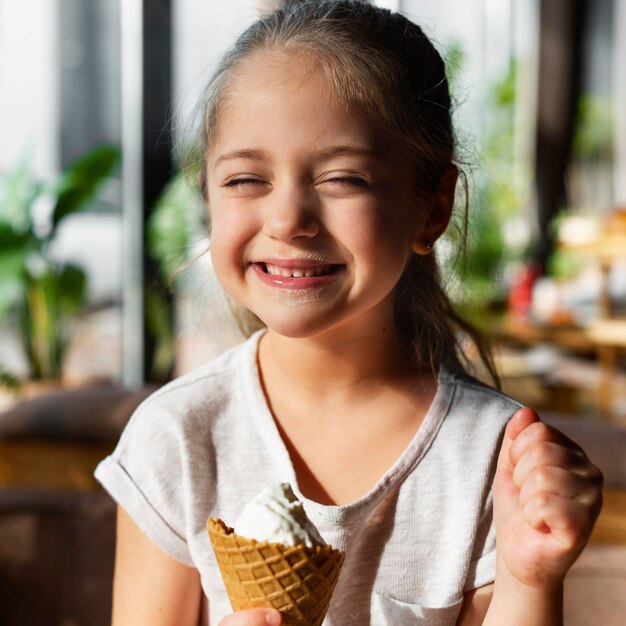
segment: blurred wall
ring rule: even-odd
[[[11,168],[24,157],[27,151],[31,151],[36,172],[41,176],[49,176],[56,172],[59,164],[57,135],[58,119],[58,21],[57,2],[49,0],[0,0],[0,172]]]
[[[613,104],[616,122],[614,175],[615,197],[616,202],[619,206],[626,207],[626,68],[626,0],[616,0],[614,26],[615,32],[614,39],[615,43],[613,68],[614,86],[614,100]]]

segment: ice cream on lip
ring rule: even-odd
[[[245,506],[234,526],[234,530],[238,535],[261,542],[265,541],[275,543],[280,543],[287,546],[305,545],[310,547],[327,545],[316,528],[307,516],[302,503],[296,497],[289,483],[280,483],[265,488]]]

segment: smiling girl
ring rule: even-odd
[[[231,612],[205,529],[207,516],[235,520],[245,503],[266,485],[289,481],[325,540],[348,554],[324,625],[561,625],[562,581],[587,540],[600,507],[600,474],[575,444],[539,421],[535,413],[466,375],[459,331],[472,331],[455,313],[440,285],[434,245],[449,224],[457,175],[448,88],[442,60],[421,29],[400,15],[360,1],[291,1],[251,26],[225,56],[209,87],[205,102],[201,184],[211,219],[211,256],[216,275],[229,294],[265,326],[240,346],[156,392],[133,416],[115,452],[98,467],[97,476],[119,503],[113,625],[190,626],[200,623],[238,626],[282,623],[282,615],[271,609]]]

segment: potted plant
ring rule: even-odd
[[[100,146],[77,159],[62,171],[56,180],[46,184],[36,180],[25,160],[16,169],[0,178],[0,327],[10,323],[17,335],[29,367],[30,380],[57,379],[61,378],[63,359],[70,335],[71,320],[84,302],[86,291],[86,275],[83,269],[74,264],[59,261],[51,255],[51,244],[61,223],[69,216],[86,208],[95,197],[100,186],[116,167],[120,152],[114,147]],[[36,217],[35,205],[47,202],[52,206],[49,218],[43,225]],[[0,368],[5,372],[1,380],[13,380],[1,362]]]

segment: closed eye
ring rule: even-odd
[[[368,181],[360,177],[352,176],[341,176],[337,177],[333,177],[323,182],[330,183],[336,183],[341,184],[361,187],[368,186]]]
[[[239,177],[230,180],[223,184],[224,187],[228,187],[232,188],[237,187],[241,187],[249,185],[259,185],[264,184],[264,181],[260,179],[245,177]]]

